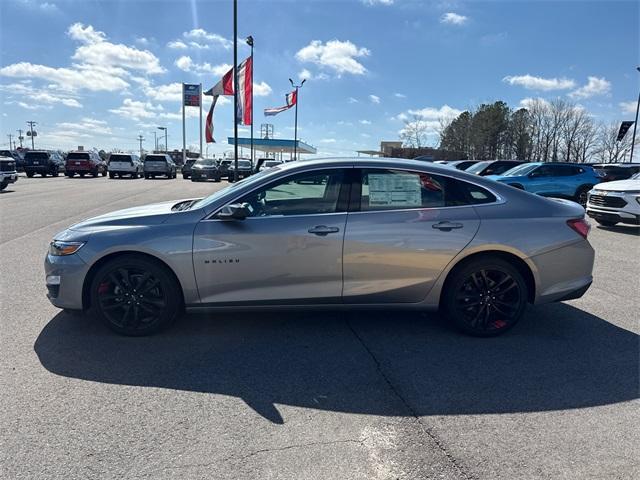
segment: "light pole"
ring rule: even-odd
[[[636,110],[635,120],[634,124],[632,141],[630,157],[630,163],[634,162],[633,161],[633,156],[635,143],[636,133],[636,129],[638,121],[638,115],[640,108],[640,93],[639,93],[637,105]],[[636,67],[636,69],[639,73],[640,71],[640,66]]]
[[[38,123],[34,121],[27,121],[26,123],[29,125],[30,129],[29,133],[27,134],[31,137],[32,149],[33,150],[35,150],[34,143],[34,134],[33,127]]]
[[[154,137],[154,152],[155,154],[158,148],[157,137],[157,132],[155,131],[153,131]]]
[[[157,129],[162,131],[164,132],[165,148],[165,153],[169,152],[168,151],[168,128],[166,127],[157,127]]]
[[[238,119],[237,115],[238,109],[238,74],[237,51],[237,0],[233,0],[233,5],[233,74],[234,96],[234,106],[233,110],[234,128],[234,181],[238,182]]]
[[[297,160],[297,134],[298,112],[298,104],[299,100],[298,96],[299,89],[303,86],[307,79],[303,79],[300,85],[295,85],[292,79],[288,78],[291,84],[295,89],[295,112],[294,135],[294,156],[293,161]]]
[[[251,35],[246,38],[246,42],[251,48],[251,55],[250,53],[251,61],[251,97],[251,124],[250,128],[251,144],[251,156],[250,154],[251,162],[251,167],[253,171],[254,159],[254,137],[253,126],[254,122],[253,113],[253,77],[254,65],[253,61],[254,53],[254,40]]]

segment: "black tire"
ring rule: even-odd
[[[99,172],[97,170],[93,172],[91,172],[91,175],[95,178],[97,178],[99,176]]]
[[[183,179],[185,179],[185,180],[190,178],[190,175],[188,174],[183,174],[182,177],[183,175]]]
[[[109,172],[109,177],[110,179],[114,179],[115,177],[115,173],[111,172]]]
[[[219,183],[221,180],[221,178],[219,177],[215,177],[214,180],[214,182]]]
[[[574,197],[574,201],[582,206],[586,208],[587,200],[587,194],[592,188],[592,186],[583,186],[577,189]]]
[[[84,178],[85,177],[85,173],[84,172],[80,172],[79,174],[81,178]]]
[[[65,174],[68,178],[72,178],[74,176],[74,172],[66,172]]]
[[[26,174],[28,178],[33,178],[34,176],[34,172],[32,171],[27,171]]]
[[[59,175],[59,171],[57,167],[51,172],[53,173],[51,173],[53,177],[58,177]],[[46,176],[46,174],[45,174],[42,176]]]
[[[446,315],[459,330],[470,335],[480,337],[489,337],[499,335],[511,329],[523,316],[526,306],[528,295],[526,283],[517,269],[506,261],[499,258],[488,257],[472,261],[452,271],[445,283],[441,307]]]
[[[142,336],[152,334],[166,328],[174,322],[180,313],[182,305],[182,296],[178,293],[180,288],[170,271],[162,265],[146,258],[133,255],[127,255],[108,262],[99,268],[94,277],[90,288],[91,302],[91,309],[109,328],[120,334],[128,336]]]
[[[3,182],[1,183],[0,184],[0,191],[5,190],[8,185],[8,183],[7,182]]]
[[[107,170],[105,169],[103,169],[101,173],[102,176],[105,177],[107,176]]]
[[[600,220],[596,219],[596,222],[600,225],[604,226],[605,227],[613,227],[619,223],[614,221],[610,221]]]

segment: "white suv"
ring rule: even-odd
[[[603,226],[613,226],[619,223],[625,223],[629,224],[640,225],[640,173],[637,173],[629,179],[602,183],[596,185],[588,194],[588,200],[586,210],[587,214]]]
[[[142,176],[144,169],[144,165],[139,156],[135,154],[117,153],[111,153],[109,160],[109,164],[108,168],[109,172],[109,176],[112,180],[116,175],[121,179],[124,175],[128,175],[135,179]]]

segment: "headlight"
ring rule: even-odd
[[[49,254],[53,256],[64,256],[71,255],[77,252],[86,242],[67,242],[55,240],[50,243],[49,248]]]

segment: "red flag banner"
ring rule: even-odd
[[[295,90],[285,95],[286,105],[281,107],[270,108],[264,109],[264,116],[273,116],[278,114],[289,109],[294,106],[297,102],[297,93]]]
[[[218,98],[218,94],[213,97],[212,103],[206,118],[205,135],[206,143],[215,143],[213,136],[214,127],[213,124],[213,116],[214,108]]]

